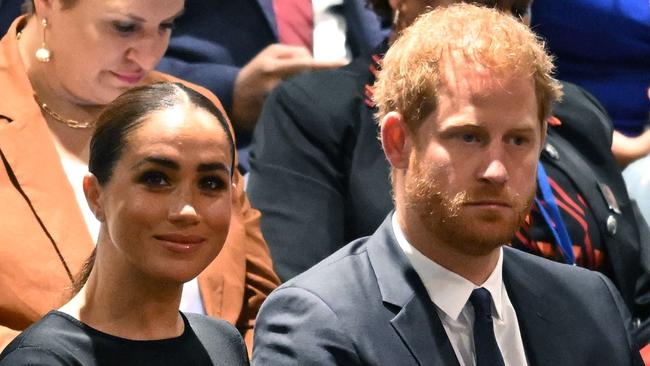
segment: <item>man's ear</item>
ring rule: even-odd
[[[547,120],[545,120],[542,122],[541,131],[540,150],[540,154],[544,149],[547,137],[548,128],[548,124]]]
[[[406,169],[408,166],[412,143],[403,116],[397,112],[393,111],[386,114],[381,121],[381,140],[383,149],[386,157],[393,169]]]
[[[88,173],[84,176],[83,183],[83,190],[89,207],[94,214],[98,221],[103,222],[105,219],[103,207],[101,200],[102,188],[97,179],[92,173]]]

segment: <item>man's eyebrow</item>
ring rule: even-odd
[[[509,132],[514,133],[535,132],[534,131],[537,129],[533,126],[529,126],[531,127],[520,127],[511,129]]]
[[[452,130],[456,129],[479,128],[484,128],[484,126],[479,123],[480,122],[469,120],[460,120],[456,121],[452,121],[446,124],[441,125],[438,130]]]

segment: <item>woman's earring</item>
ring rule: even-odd
[[[399,21],[400,13],[399,9],[397,9],[394,11],[393,24],[394,29],[396,29]]]
[[[41,47],[36,50],[35,55],[36,59],[41,62],[46,63],[50,61],[51,55],[51,51],[47,48],[46,39],[46,29],[48,25],[48,22],[46,18],[43,18],[41,23],[43,31],[42,39],[42,43]]]

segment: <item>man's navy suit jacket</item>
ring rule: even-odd
[[[372,236],[352,242],[316,266],[275,290],[262,306],[256,324],[253,357],[254,365],[458,365],[452,346],[423,284],[396,243],[389,216]],[[607,278],[601,274],[576,267],[557,263],[504,246],[503,276],[508,295],[516,311],[529,365],[569,366],[584,365],[641,365],[638,351],[634,351],[627,327],[628,314],[618,292]]]
[[[185,4],[185,12],[177,21],[177,26],[173,33],[167,53],[157,68],[162,71],[203,86],[209,89],[218,96],[226,109],[230,111],[234,83],[240,69],[268,45],[278,42],[276,23],[271,0],[187,0]],[[354,57],[370,53],[382,40],[387,33],[382,32],[378,18],[364,4],[365,0],[344,0],[339,10],[345,19],[347,27],[347,41]]]

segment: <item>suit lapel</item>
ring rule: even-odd
[[[410,352],[420,365],[459,365],[455,354],[435,309],[419,277],[399,248],[392,230],[392,212],[369,240],[368,247],[368,255],[376,276],[378,284],[385,306],[395,312],[396,316],[391,320],[391,324]]]
[[[451,344],[447,336],[443,326],[433,307],[427,305],[428,295],[424,294],[425,299],[417,295],[413,296],[410,301],[406,303],[400,312],[392,319],[391,324],[420,365],[459,365]]]
[[[278,33],[276,20],[273,8],[273,0],[256,0],[266,19],[270,28],[271,29],[276,40],[279,40],[279,36]]]
[[[28,200],[37,216],[58,247],[74,275],[90,253],[93,246],[91,237],[77,203],[76,198],[63,169],[50,133],[37,105],[31,96],[33,92],[19,57],[15,37],[6,36],[0,44],[0,67],[12,72],[0,72],[0,84],[13,91],[0,100],[0,114],[8,113],[9,123],[0,124],[0,149],[6,162],[14,176],[17,184]],[[15,22],[10,30],[11,35],[20,20]]]
[[[566,347],[561,341],[561,335],[567,332],[560,322],[557,315],[563,311],[547,299],[553,293],[552,289],[545,289],[540,286],[538,280],[534,277],[536,273],[531,273],[529,268],[524,268],[519,258],[512,258],[514,249],[504,248],[503,276],[508,295],[515,310],[521,333],[528,362],[530,366],[541,365],[562,365],[567,363],[562,351]]]

